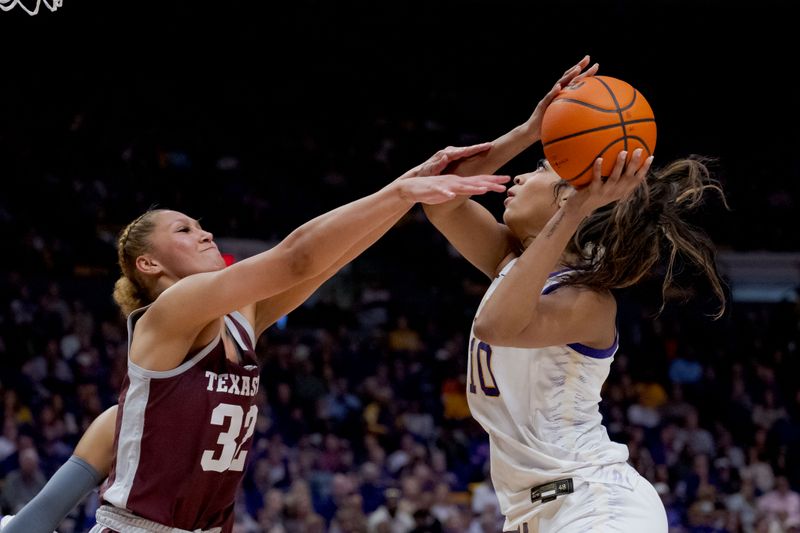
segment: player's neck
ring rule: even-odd
[[[561,256],[557,262],[554,267],[554,271],[563,270],[569,267],[566,265],[575,264],[578,258],[573,254],[565,251]],[[523,253],[534,241],[536,236],[530,235],[524,238],[521,244]]]

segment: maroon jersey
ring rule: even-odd
[[[246,459],[251,446],[257,415],[254,399],[259,387],[259,369],[254,351],[255,339],[251,325],[239,312],[225,316],[225,324],[240,349],[241,365],[226,358],[221,335],[195,355],[190,355],[175,369],[161,372],[145,370],[128,360],[128,370],[120,395],[116,426],[115,456],[109,476],[101,492],[104,501],[142,517],[167,526],[188,530],[222,527],[226,532],[232,529],[235,494],[244,474]],[[136,322],[145,310],[141,309],[131,314],[128,320],[129,348]]]

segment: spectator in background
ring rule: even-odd
[[[379,468],[372,462],[366,462],[361,466],[360,473],[361,482],[359,487],[359,491],[361,495],[365,512],[370,514],[383,504],[384,500],[384,492],[386,488],[386,484],[381,478],[381,473]]]
[[[39,456],[35,448],[24,448],[19,453],[19,469],[10,472],[6,477],[0,497],[0,505],[6,513],[16,513],[38,493],[45,485],[46,479],[39,466]]]
[[[389,333],[389,346],[392,351],[418,352],[422,347],[419,333],[409,327],[407,316],[400,315],[397,319],[395,327]]]
[[[19,397],[16,391],[12,389],[6,389],[3,395],[3,412],[5,420],[12,420],[19,424],[31,424],[33,421],[33,415],[31,409],[26,405],[19,401]]]
[[[670,398],[660,408],[661,414],[664,419],[671,422],[676,422],[681,420],[685,420],[689,413],[695,409],[685,398],[683,385],[674,382],[671,389],[672,392]]]
[[[22,372],[31,382],[35,387],[39,388],[41,396],[47,396],[50,390],[57,390],[58,388],[70,383],[73,379],[73,374],[68,364],[62,357],[58,340],[54,338],[50,338],[45,345],[44,353],[36,356],[28,361],[22,368]]]
[[[670,379],[673,383],[690,385],[698,383],[702,379],[703,369],[702,365],[696,360],[680,356],[672,361],[669,370],[669,375]]]
[[[367,529],[367,519],[363,511],[363,502],[359,493],[351,490],[342,500],[334,517],[330,526],[329,533],[366,533]]]
[[[482,516],[490,514],[496,517],[501,517],[499,502],[494,490],[491,477],[490,478],[487,463],[485,480],[475,485],[472,490],[472,511],[475,516]]]
[[[663,406],[667,399],[665,391],[661,385],[655,382],[649,382],[636,384],[634,388],[637,394],[637,398],[636,402],[630,405],[627,412],[628,422],[650,429],[656,428],[661,423],[661,414],[658,409]]]
[[[18,427],[16,421],[12,418],[5,418],[3,421],[3,430],[0,436],[0,464],[17,451]]]
[[[770,521],[779,523],[782,528],[800,527],[800,494],[791,490],[788,479],[783,475],[779,475],[776,479],[776,489],[769,492],[758,498],[757,503],[757,507],[758,511],[766,515]]]
[[[758,448],[754,446],[749,449],[749,464],[743,468],[740,474],[742,478],[748,478],[752,480],[759,493],[765,493],[771,490],[774,486],[775,478],[772,467],[766,459],[766,455],[758,452]]]
[[[685,420],[685,425],[682,431],[679,431],[680,438],[685,444],[686,451],[692,456],[696,456],[702,454],[708,456],[713,456],[715,449],[715,445],[713,437],[709,431],[700,426],[697,410],[691,410],[688,414]]]
[[[757,516],[757,500],[755,494],[755,486],[751,478],[743,478],[738,492],[730,495],[725,498],[725,504],[729,512],[736,517],[736,521],[743,533],[754,533],[755,527]]]
[[[777,421],[787,418],[787,413],[785,408],[776,404],[776,399],[774,391],[768,388],[764,390],[763,401],[756,404],[752,412],[752,420],[755,425],[765,430],[770,430]]]
[[[413,513],[414,527],[410,533],[442,533],[443,530],[442,525],[438,519],[426,508],[422,508],[417,510]]]
[[[401,493],[399,489],[393,488],[389,488],[384,492],[385,503],[381,506],[368,517],[367,528],[368,533],[409,533],[415,526],[414,520],[410,514],[400,509]]]
[[[458,508],[452,501],[452,497],[450,487],[447,483],[440,482],[435,485],[433,493],[433,503],[430,510],[432,515],[442,524],[447,524],[455,520],[459,512]]]
[[[322,533],[324,530],[325,521],[320,515],[316,513],[312,505],[311,493],[308,484],[302,480],[294,482],[285,499],[286,517],[285,526],[287,533]]]
[[[321,419],[328,420],[336,427],[343,425],[360,414],[362,407],[360,399],[348,390],[347,378],[342,377],[336,377],[329,382],[329,391],[321,398],[318,412]]]
[[[283,525],[284,499],[284,493],[277,489],[271,489],[264,495],[262,508],[258,514],[258,523],[262,530],[267,533],[285,533],[285,529]]]
[[[436,429],[434,417],[430,412],[423,412],[421,406],[419,399],[414,398],[410,398],[408,402],[408,407],[401,417],[399,422],[402,427],[419,439],[427,440],[433,437]]]

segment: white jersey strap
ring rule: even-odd
[[[255,333],[252,326],[245,316],[238,311],[234,311],[228,315],[232,321],[240,325],[244,329],[248,336],[251,344],[251,349],[255,350],[256,342]]]

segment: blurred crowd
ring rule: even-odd
[[[69,115],[37,141],[0,129],[0,170],[15,181],[0,197],[0,231],[4,256],[0,276],[0,512],[14,513],[30,499],[71,453],[84,428],[103,410],[114,403],[125,371],[126,328],[109,296],[116,276],[114,238],[120,228],[152,203],[188,211],[218,236],[252,237],[271,242],[315,214],[380,186],[442,145],[483,140],[477,135],[456,137],[437,120],[393,117],[348,126],[341,138],[304,135],[301,122],[270,146],[234,136],[215,150],[186,130],[160,130],[142,140],[104,122],[90,110]],[[489,281],[469,268],[415,209],[379,243],[322,288],[309,302],[266,332],[257,349],[263,361],[258,424],[237,514],[238,533],[365,532],[499,532],[503,526],[489,476],[487,436],[471,418],[465,397],[466,341],[472,316]],[[695,296],[692,304],[670,306],[658,316],[660,289],[655,281],[619,294],[620,346],[600,406],[611,438],[629,445],[631,463],[656,487],[665,504],[672,532],[800,532],[800,393],[798,345],[800,313],[793,302],[774,304],[733,303],[722,320],[710,322],[703,292],[688,278],[681,296]],[[62,532],[89,530],[98,499],[94,494],[60,527]],[[127,124],[131,117],[111,114],[107,120]]]

